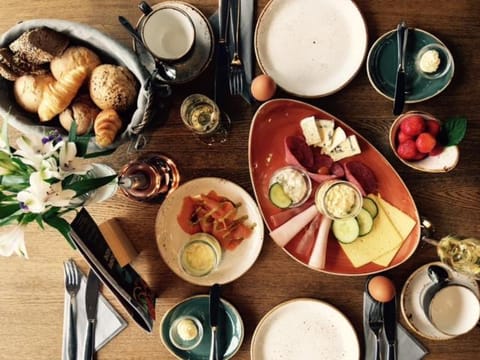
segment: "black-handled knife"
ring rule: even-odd
[[[211,344],[209,360],[221,360],[218,343],[218,331],[220,300],[220,284],[215,284],[210,288],[209,307],[209,320],[211,328]]]
[[[388,354],[387,359],[390,360],[397,360],[396,335],[397,319],[396,302],[395,297],[390,301],[384,304],[383,314],[384,320],[384,328],[385,334],[387,341],[388,346],[387,353]]]
[[[393,114],[397,115],[401,114],[404,106],[405,100],[405,58],[406,48],[408,36],[408,29],[406,26],[405,22],[401,22],[397,27],[397,49],[398,63],[395,86],[394,101]]]
[[[226,26],[228,14],[229,0],[219,0],[218,11],[218,35],[216,44],[215,65],[214,97],[214,100],[221,109],[222,108],[227,89],[228,69],[228,62],[229,58],[228,51],[228,46],[226,38]]]
[[[87,320],[87,328],[85,344],[84,359],[89,360],[93,359],[95,351],[95,331],[97,316],[97,310],[99,291],[99,280],[95,273],[91,269],[88,275],[85,296],[85,300]]]

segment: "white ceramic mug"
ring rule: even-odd
[[[140,25],[140,32],[144,45],[158,58],[167,61],[173,61],[178,60],[185,56],[194,45],[195,35],[195,29],[192,21],[188,14],[178,8],[170,7],[163,7],[155,9],[148,13]]]
[[[424,292],[421,300],[425,314],[431,323],[436,329],[445,334],[451,336],[458,336],[466,333],[473,329],[480,320],[480,301],[476,294],[469,288],[463,285],[452,282],[448,279],[448,273],[441,266],[429,266],[428,273],[433,282]]]

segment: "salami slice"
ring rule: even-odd
[[[374,173],[368,166],[363,163],[359,161],[352,161],[345,163],[345,173],[346,179],[356,185],[362,193],[365,196],[372,193],[377,193],[378,189],[378,184],[377,179]]]

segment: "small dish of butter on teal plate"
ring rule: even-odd
[[[429,32],[416,28],[409,28],[405,59],[406,82],[405,87],[406,94],[405,99],[406,103],[414,103],[424,101],[441,93],[450,83],[454,74],[454,63],[453,56],[443,42]],[[398,66],[397,43],[396,30],[391,30],[375,41],[369,51],[366,64],[368,77],[375,90],[387,98],[393,101],[395,89],[396,74]]]
[[[160,335],[162,342],[169,352],[178,359],[201,360],[208,360],[210,351],[211,339],[211,328],[209,322],[209,295],[198,295],[186,299],[177,304],[165,313],[162,319],[160,326]],[[242,319],[240,315],[234,306],[226,300],[221,299],[221,309],[217,331],[219,347],[224,359],[230,359],[237,353],[243,341],[244,335],[244,327]]]

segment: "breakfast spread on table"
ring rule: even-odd
[[[151,191],[165,195],[160,198],[129,197],[139,201],[161,200],[154,226],[158,252],[169,269],[186,282],[215,289],[236,280],[251,268],[259,256],[264,240],[264,223],[269,238],[290,257],[316,274],[368,277],[363,291],[365,354],[377,358],[420,358],[427,352],[397,320],[396,304],[399,300],[408,325],[419,335],[436,339],[452,338],[470,331],[473,326],[450,334],[445,328],[461,327],[461,312],[450,318],[441,314],[444,328],[434,321],[440,316],[411,300],[427,297],[418,283],[433,282],[429,304],[467,298],[477,311],[479,292],[477,284],[463,279],[461,295],[451,293],[460,287],[455,271],[469,273],[475,267],[457,263],[445,254],[441,260],[453,275],[443,278],[432,267],[412,275],[399,295],[392,280],[383,274],[410,259],[423,237],[421,217],[408,187],[384,155],[346,121],[308,103],[291,99],[274,99],[278,90],[306,98],[329,96],[351,82],[367,53],[367,30],[359,8],[350,1],[318,0],[270,0],[253,26],[253,1],[244,0],[236,2],[220,1],[217,13],[209,21],[194,5],[168,0],[152,7],[142,1],[139,6],[143,14],[135,29],[129,30],[135,38],[133,58],[148,76],[145,85],[135,70],[85,38],[46,26],[33,26],[0,45],[0,76],[8,95],[19,109],[10,116],[10,125],[15,126],[20,113],[41,133],[43,124],[52,127],[70,141],[58,157],[41,163],[28,160],[24,146],[18,152],[26,161],[12,161],[14,167],[6,168],[0,158],[0,180],[5,223],[15,215],[32,212],[34,201],[75,210],[86,204],[91,190],[67,184],[78,173],[62,178],[45,163],[53,161],[64,170],[74,168],[74,154],[92,138],[99,149],[115,148],[140,103],[147,104],[141,111],[150,112],[153,100],[141,88],[172,97],[171,85],[195,79],[215,57],[214,95],[192,94],[182,104],[181,117],[184,123],[208,149],[229,140],[235,113],[227,114],[222,95],[242,96],[247,103],[263,101],[253,116],[248,139],[248,164],[254,197],[234,182],[215,177],[197,177],[178,186],[179,176],[175,165],[175,186],[168,187],[170,167],[155,160],[146,165],[156,168],[155,174],[138,168],[123,173],[119,186],[131,191]],[[340,311],[324,301],[303,298],[289,300],[275,307],[258,322],[251,341],[251,359],[270,359],[274,348],[280,358],[359,359],[361,350],[354,327]],[[165,348],[178,359],[231,358],[239,351],[245,332],[241,316],[234,306],[214,293],[187,298],[161,316],[160,335]],[[156,301],[145,282],[129,265],[114,258],[119,247],[131,246],[124,237],[122,245],[105,240],[84,208],[71,224],[55,223],[43,215],[38,218],[69,236],[93,270],[89,280],[96,275],[108,286],[141,327],[152,332]],[[426,173],[453,171],[459,159],[458,145],[465,135],[467,119],[459,117],[442,120],[427,112],[411,111],[401,114],[390,126],[389,138],[391,150],[406,166]],[[446,46],[432,34],[416,28],[406,32],[410,46],[405,48],[408,91],[403,91],[406,104],[425,100],[442,92],[453,77],[454,60]],[[390,57],[399,44],[394,30],[382,35],[370,48],[366,61],[367,76],[375,90],[392,101],[398,89],[397,68],[402,59]],[[172,60],[149,52],[157,48],[155,32],[166,31],[172,14],[182,19],[183,27],[188,28],[189,46]],[[4,191],[8,192],[10,170],[27,169],[30,179],[14,186],[22,186],[16,204],[3,204]],[[46,146],[63,146],[63,142],[49,132],[38,147],[37,156],[44,156]],[[477,241],[470,242],[469,255],[460,260],[474,262],[480,258]],[[65,266],[69,308],[81,284],[74,289]],[[28,183],[37,176],[45,189],[44,199],[34,199],[36,185]],[[252,50],[263,74],[253,78]],[[133,140],[141,139],[145,123],[131,133]],[[72,332],[63,347],[72,356]],[[73,327],[75,313],[72,309],[64,326]],[[460,249],[462,240],[453,238],[447,245]],[[0,151],[8,158],[11,154],[7,143]],[[227,34],[227,47],[222,36],[216,36],[217,29]],[[252,40],[254,30],[254,42],[245,50],[245,38]],[[411,342],[411,352],[397,345]],[[22,242],[13,252],[26,253]],[[321,22],[312,14],[327,13]],[[69,146],[76,147],[73,156],[68,157]],[[150,29],[147,45],[143,27]],[[437,291],[449,299],[435,299]],[[441,313],[445,304],[433,310]],[[166,18],[158,23],[161,13]]]

